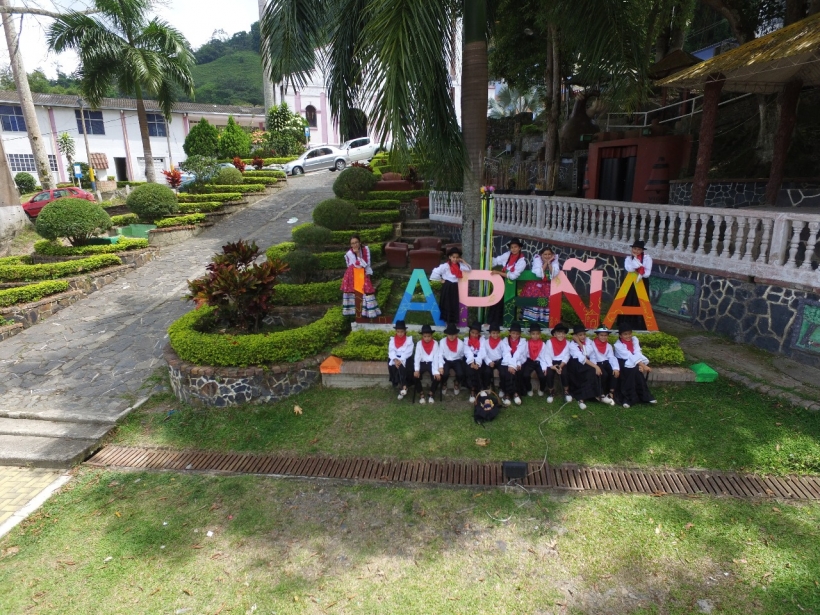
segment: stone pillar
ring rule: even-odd
[[[765,194],[765,203],[771,206],[775,205],[780,187],[782,183],[786,159],[796,121],[796,109],[803,82],[799,78],[787,83],[781,93],[780,98],[780,115],[778,127],[774,139],[773,157],[770,169],[770,175]]]
[[[692,206],[704,206],[708,184],[708,173],[711,161],[720,93],[725,82],[723,75],[711,75],[705,86],[698,152],[692,190]]]

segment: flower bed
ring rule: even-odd
[[[55,241],[51,241],[47,240],[39,241],[34,244],[34,252],[41,255],[52,256],[73,256],[106,254],[126,251],[147,248],[148,244],[147,239],[121,237],[116,243],[107,245],[65,246]]]

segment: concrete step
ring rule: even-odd
[[[5,418],[0,417],[0,436],[6,435],[13,436],[30,436],[54,438],[62,438],[86,440],[98,440],[102,438],[113,428],[113,424],[87,423],[82,423]]]
[[[99,445],[99,439],[82,439],[56,438],[33,436],[0,435],[0,465],[25,465],[35,467],[58,468],[69,468],[87,458]]]
[[[431,223],[429,219],[415,219],[413,220],[406,220],[402,223],[404,227],[420,227],[429,228],[431,227]]]
[[[402,233],[401,233],[403,237],[426,237],[435,236],[434,232],[430,229],[422,229],[402,228]]]

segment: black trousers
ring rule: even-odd
[[[551,391],[555,392],[554,385],[556,375],[558,375],[554,369],[548,369],[546,376],[546,387]],[[562,387],[562,392],[568,389],[569,385],[568,373],[565,366],[560,375],[560,383]],[[556,366],[562,363],[559,361],[554,361],[552,364]]]
[[[575,359],[571,359],[564,369],[567,373],[569,384],[569,391],[573,398],[580,401],[601,397],[601,387],[600,378],[595,372],[595,368],[585,363],[583,364]]]
[[[464,359],[460,359],[453,361],[444,361],[444,372],[442,376],[442,383],[446,388],[446,383],[450,376],[450,370],[452,369],[455,374],[455,382],[463,386],[467,386],[467,367]]]
[[[502,388],[508,397],[520,396],[526,393],[523,376],[523,368],[517,371],[513,374],[510,373],[508,366],[504,366],[499,363],[498,366]]]
[[[601,387],[603,395],[614,393],[618,380],[614,375],[612,367],[608,361],[597,363],[598,367],[602,370],[602,374],[600,378],[601,382]]]
[[[431,394],[436,392],[441,381],[434,377],[439,374],[435,371],[434,371],[431,362],[420,362],[419,377],[415,381],[415,388],[417,392],[422,392],[422,378],[425,373],[429,373],[431,380],[430,390]]]
[[[465,363],[466,367],[466,375],[467,385],[474,393],[492,386],[493,374],[493,369],[484,363],[481,364],[478,369],[475,369],[468,364]]]
[[[547,374],[545,374],[540,363],[537,360],[527,359],[522,367],[521,372],[523,383],[527,392],[532,391],[532,382],[531,377],[534,371],[536,373],[539,381],[540,388],[542,391],[547,388],[549,375],[553,373],[550,369]]]
[[[625,361],[619,359],[620,367],[620,375],[618,379],[618,386],[616,390],[616,402],[632,405],[639,403],[648,403],[655,399],[648,387],[646,376],[643,375],[637,367],[629,368],[624,367]]]
[[[405,388],[412,382],[412,374],[405,365],[396,366],[391,362],[389,365],[389,378],[393,387],[400,387]]]

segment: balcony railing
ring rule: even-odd
[[[752,277],[816,288],[820,287],[820,215],[790,211],[767,211],[750,209],[706,208],[581,199],[577,198],[497,195],[495,199],[494,231],[499,234],[518,235],[605,252],[626,253],[634,240],[641,238],[656,261],[684,268],[707,270],[731,277]],[[430,220],[461,225],[464,194],[432,191],[430,195]]]

